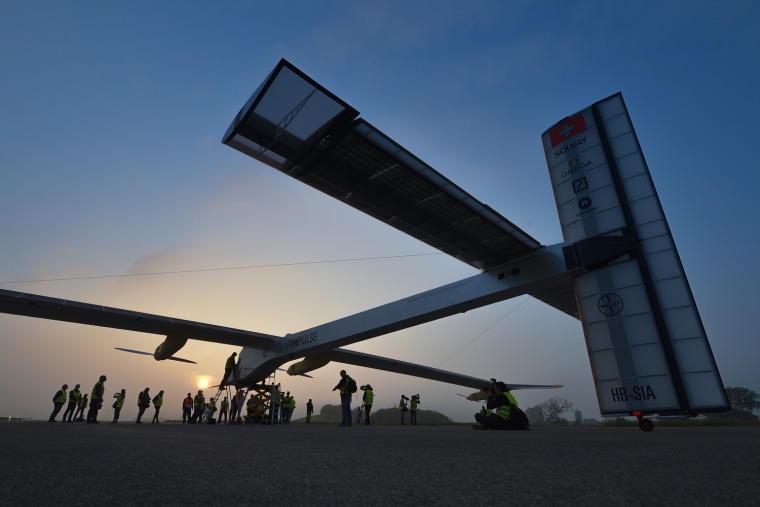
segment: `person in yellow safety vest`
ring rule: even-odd
[[[407,401],[409,398],[402,394],[400,400],[398,407],[400,412],[400,421],[403,426],[405,423],[405,414],[408,410],[407,403]]]
[[[292,413],[292,409],[295,408],[294,399],[291,395],[289,391],[282,397],[281,406],[281,412],[282,416],[281,419],[283,424],[288,424],[290,421],[290,417]]]
[[[159,423],[158,417],[163,401],[163,396],[164,392],[162,389],[152,400],[155,410],[154,415],[152,419],[152,423]]]
[[[227,359],[226,361],[224,375],[220,383],[219,387],[221,388],[225,386],[228,380],[233,373],[236,365],[235,357],[237,356],[237,352],[233,352]]]
[[[266,406],[262,397],[257,397],[256,400],[256,410],[254,413],[254,417],[255,417],[259,418],[257,422],[261,422],[261,420],[266,411]]]
[[[229,397],[225,396],[221,403],[219,416],[218,421],[220,425],[222,422],[222,416],[224,416],[224,422],[227,423],[228,421],[228,415],[229,403],[228,398]]]
[[[117,393],[113,396],[117,399],[112,406],[114,409],[114,417],[112,423],[117,423],[119,418],[120,412],[124,404],[126,391],[125,389],[122,389],[120,393]]]
[[[55,418],[65,403],[67,399],[67,393],[68,385],[64,384],[54,395],[52,399],[54,406],[53,412],[50,414],[49,422],[56,422]]]
[[[88,395],[84,394],[80,399],[78,405],[77,411],[74,417],[74,422],[82,422],[84,414],[84,411],[87,406],[88,400]]]
[[[496,413],[490,413],[486,415],[479,413],[475,414],[475,418],[479,424],[473,425],[473,429],[485,430],[489,429],[494,430],[503,430],[514,429],[511,420],[511,405],[518,406],[516,399],[511,394],[507,386],[504,382],[495,382],[491,389],[492,395],[488,398],[486,406],[489,410],[496,409]]]
[[[345,370],[341,370],[340,373],[341,379],[332,391],[339,390],[341,401],[341,408],[342,418],[340,426],[343,427],[352,427],[351,401],[353,394],[356,390],[356,382],[349,376]]]
[[[149,387],[146,387],[143,392],[138,395],[138,415],[136,420],[136,424],[141,424],[141,418],[147,408],[149,408],[151,399],[149,391]]]
[[[102,408],[104,392],[105,388],[104,383],[107,379],[106,375],[101,375],[98,382],[94,386],[90,397],[88,415],[87,413],[86,423],[98,423],[97,419],[98,411]]]
[[[370,425],[370,413],[373,405],[374,393],[371,385],[368,384],[361,387],[364,392],[362,399],[365,410],[365,425]]]
[[[282,424],[285,424],[286,420],[289,401],[289,391],[287,391],[287,394],[283,394],[281,398],[280,407],[279,419]]]
[[[76,384],[74,389],[69,392],[69,401],[68,406],[62,417],[62,422],[72,422],[72,418],[75,413],[81,397],[80,384]]]
[[[193,400],[194,411],[191,424],[201,423],[202,419],[203,410],[205,409],[205,398],[202,390],[199,390]]]
[[[296,401],[294,397],[288,392],[287,413],[285,423],[288,424],[290,423],[294,410],[296,407]]]
[[[417,425],[417,408],[420,403],[420,395],[416,394],[411,397],[410,406],[410,425]]]
[[[255,400],[253,397],[248,399],[246,403],[246,414],[244,417],[246,424],[252,424],[257,421],[255,421],[255,414],[256,408],[255,404]]]

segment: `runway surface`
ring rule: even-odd
[[[649,434],[633,428],[577,427],[539,427],[523,432],[474,431],[468,426],[355,426],[347,429],[327,424],[260,426],[104,423],[3,422],[0,426],[0,456],[5,467],[0,482],[0,503],[4,505],[304,505],[550,505],[619,506],[650,505],[760,505],[760,427],[657,427]]]

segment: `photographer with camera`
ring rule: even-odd
[[[371,385],[367,384],[360,387],[360,389],[364,391],[363,397],[362,398],[365,411],[365,425],[370,425],[370,413],[372,408],[374,395],[373,390]]]
[[[410,406],[410,425],[417,425],[417,408],[420,403],[420,395],[416,394],[411,397]]]
[[[512,406],[517,407],[518,405],[516,399],[511,394],[507,385],[503,382],[497,382],[492,378],[493,384],[489,387],[485,387],[484,390],[490,390],[491,395],[487,400],[486,408],[490,411],[496,408],[496,413],[490,412],[486,414],[480,413],[475,414],[475,418],[479,424],[473,425],[473,429],[480,430],[498,430],[521,429],[528,429],[522,425],[522,421],[511,421]]]
[[[405,413],[408,411],[407,402],[409,398],[402,394],[401,397],[398,407],[400,412],[400,421],[403,426],[405,423]]]

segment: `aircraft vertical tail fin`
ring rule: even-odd
[[[556,202],[565,240],[576,242],[577,261],[587,268],[586,272],[574,278],[574,286],[602,415],[691,414],[729,410],[729,406],[720,375],[670,231],[622,96],[618,93],[564,119],[546,131],[542,137]],[[616,252],[612,261],[600,249],[616,241],[629,246]]]

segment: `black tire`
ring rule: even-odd
[[[654,428],[654,425],[652,421],[648,419],[643,418],[639,420],[639,428],[643,431],[647,432],[651,432]]]

